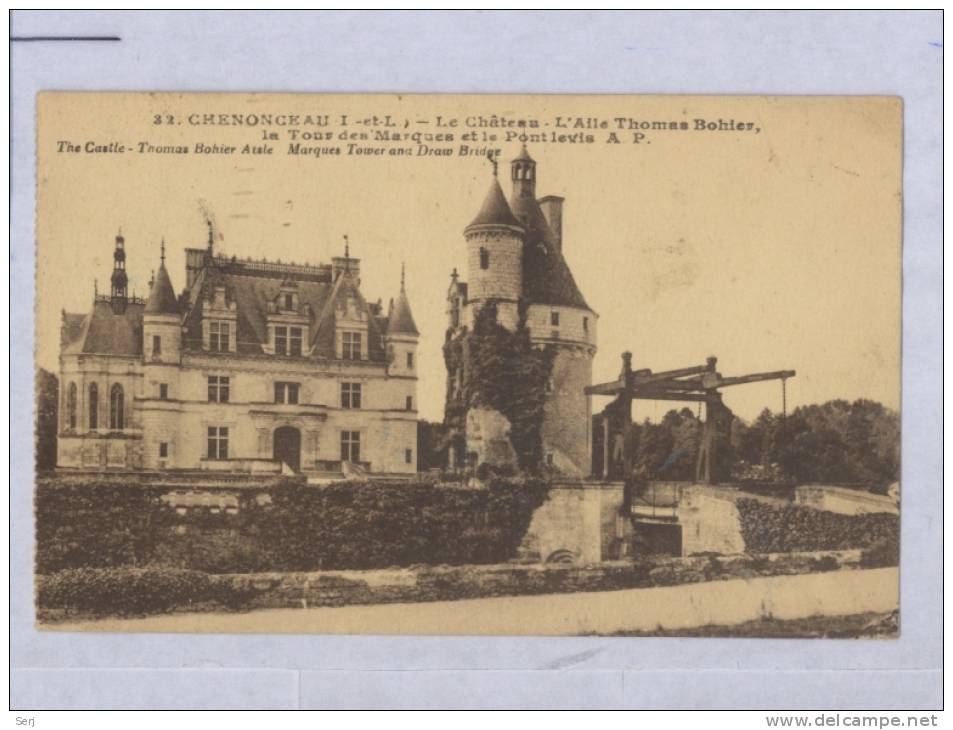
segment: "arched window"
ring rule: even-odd
[[[98,428],[98,387],[96,383],[92,383],[89,387],[88,419],[89,429],[94,430]]]
[[[77,387],[75,383],[71,382],[68,387],[67,394],[67,425],[70,430],[75,429],[77,425]]]
[[[117,383],[112,386],[110,393],[110,421],[109,425],[111,430],[122,430],[124,427],[124,395],[122,386]]]
[[[481,247],[479,252],[480,260],[480,267],[485,270],[489,268],[490,260],[490,255],[489,251],[485,248]]]

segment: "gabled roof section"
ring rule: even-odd
[[[119,314],[115,313],[108,298],[103,297],[95,299],[92,310],[88,315],[66,314],[64,323],[66,336],[70,341],[63,349],[64,354],[95,354],[129,356],[134,357],[142,354],[142,320],[144,305],[138,302],[128,302],[123,312]]]
[[[312,330],[310,343],[314,354],[320,357],[335,358],[336,354],[335,334],[337,325],[336,314],[339,302],[345,302],[348,297],[354,297],[358,306],[366,315],[368,326],[368,348],[369,360],[384,360],[383,329],[382,325],[384,318],[374,314],[358,287],[354,275],[346,270],[339,275],[326,299]]]

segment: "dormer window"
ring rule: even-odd
[[[349,360],[362,360],[362,338],[361,333],[355,332],[342,332],[342,358]]]
[[[297,356],[301,356],[302,352],[303,333],[301,327],[295,327],[275,326],[275,354],[282,355]]]
[[[294,311],[294,298],[293,294],[288,293],[284,295],[284,310],[289,311]]]
[[[210,351],[227,352],[230,348],[230,323],[226,322],[213,321],[209,323],[209,347]]]

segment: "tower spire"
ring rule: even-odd
[[[115,239],[114,260],[114,267],[111,276],[111,299],[114,312],[120,314],[125,311],[127,300],[128,277],[126,273],[126,256],[121,227]]]

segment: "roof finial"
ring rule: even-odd
[[[345,256],[344,254],[345,262],[345,271],[349,272],[349,263],[350,259],[349,252],[349,239],[347,234],[344,234],[343,236],[345,244]]]
[[[401,267],[401,272],[400,289],[401,293],[405,293],[405,264],[403,261]]]
[[[492,166],[492,173],[494,177],[498,177],[498,162],[494,156],[493,150],[487,151],[487,157],[489,161]]]
[[[458,272],[456,267],[454,267],[451,273],[451,278],[454,283],[456,282],[459,276]]]
[[[165,252],[165,247],[164,236],[160,243],[160,257],[161,267],[162,265],[164,268],[166,255]]]
[[[151,269],[150,274],[149,286],[150,290],[154,286],[155,280],[155,271]]]
[[[207,218],[208,232],[208,252],[211,254],[213,251],[214,239],[213,228],[213,224],[211,218]]]
[[[98,295],[98,279],[94,278],[94,298],[99,296]]]

